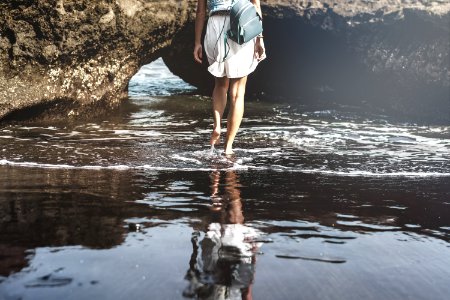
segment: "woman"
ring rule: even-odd
[[[206,13],[206,4],[208,4],[209,17],[207,25],[206,34],[204,43],[209,65],[208,71],[215,77],[215,85],[212,96],[214,126],[210,141],[212,147],[219,141],[221,129],[221,119],[227,103],[227,93],[230,92],[230,106],[227,121],[227,129],[224,149],[224,153],[228,155],[233,153],[232,148],[233,142],[242,120],[244,108],[244,97],[247,78],[247,75],[254,71],[259,61],[265,58],[265,50],[263,40],[263,36],[261,35],[242,45],[240,45],[229,39],[225,39],[226,32],[229,28],[229,13],[233,0],[198,0],[195,27],[195,35],[194,58],[198,63],[202,63],[202,51],[201,36],[204,24]],[[260,0],[250,0],[255,6],[258,13],[262,16],[260,6]]]

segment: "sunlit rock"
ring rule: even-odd
[[[127,94],[127,86],[130,79],[141,66],[152,61],[160,56],[159,51],[170,43],[172,37],[188,20],[192,20],[195,3],[191,1],[105,0],[96,1],[78,0],[26,1],[8,0],[0,2],[0,119],[5,117],[15,119],[37,114],[43,111],[52,117],[76,116],[82,114],[95,115],[105,109],[116,107]]]

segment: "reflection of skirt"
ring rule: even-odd
[[[242,45],[240,45],[228,38],[226,44],[224,40],[224,36],[229,28],[229,16],[219,15],[214,15],[209,17],[207,25],[206,34],[204,43],[205,47],[205,51],[207,55],[209,64],[208,70],[213,76],[218,77],[238,78],[246,76],[255,70],[258,62],[254,55],[254,49],[256,38]],[[224,61],[224,58],[227,50],[228,53]]]

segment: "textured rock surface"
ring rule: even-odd
[[[450,41],[450,1],[401,0],[379,1],[364,0],[346,1],[269,1],[262,1],[263,7],[266,46],[268,57],[250,77],[247,91],[259,94],[265,93],[267,99],[274,99],[278,96],[286,96],[300,103],[316,101],[363,105],[376,112],[407,117],[412,120],[424,119],[450,123],[450,82],[449,63]],[[173,48],[162,57],[173,72],[192,84],[209,90],[213,84],[204,66],[197,66],[192,60],[192,41],[193,31],[191,26],[175,36],[174,43],[184,47]]]
[[[128,81],[142,65],[150,62],[159,56],[159,50],[170,44],[171,38],[193,15],[195,1],[163,0],[159,1],[143,0],[21,0],[8,0],[0,2],[0,120],[12,112],[19,112],[8,117],[15,118],[23,116],[26,112],[20,109],[33,108],[26,111],[31,114],[52,109],[52,113],[63,113],[73,116],[89,112],[95,114],[104,108],[115,107],[126,94]]]
[[[320,1],[268,0],[262,1],[263,7],[268,58],[250,78],[248,92],[265,93],[270,100],[278,96],[287,96],[299,102],[320,100],[339,103],[364,103],[376,110],[426,117],[432,116],[444,121],[449,119],[449,70],[450,0],[429,1],[425,0],[330,0]],[[8,0],[0,2],[0,119],[14,119],[43,112],[64,117],[98,113],[104,109],[114,107],[125,97],[129,79],[137,72],[138,68],[162,55],[172,71],[190,83],[206,89],[211,88],[211,78],[204,67],[194,64],[192,57],[193,27],[196,1],[162,0],[158,1],[148,0]]]

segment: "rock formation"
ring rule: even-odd
[[[0,119],[5,118],[15,119],[49,110],[63,117],[89,113],[94,115],[105,108],[116,107],[127,94],[127,86],[130,79],[143,64],[149,63],[160,56],[159,51],[170,44],[173,35],[192,18],[192,13],[195,9],[195,1],[184,1],[166,0],[158,1],[126,0],[45,0],[8,0],[0,2]]]
[[[268,57],[249,78],[247,92],[258,94],[260,98],[273,99],[282,96],[298,103],[322,102],[329,106],[336,104],[356,105],[368,108],[372,112],[400,116],[407,120],[428,120],[450,123],[450,74],[449,68],[450,36],[450,1],[401,0],[385,1],[358,0],[352,1],[269,1],[263,1],[265,40]],[[182,44],[187,46],[173,48],[162,57],[173,72],[192,84],[209,90],[212,84],[204,67],[196,66],[191,57],[193,30],[186,29],[175,36],[173,44]]]
[[[263,4],[265,39],[268,57],[251,77],[248,86],[248,91],[268,100],[274,100],[279,96],[301,103],[321,101],[330,104],[355,104],[385,114],[406,116],[407,119],[425,119],[448,123],[450,119],[450,78],[449,63],[450,41],[450,1],[446,0],[344,0],[305,1],[293,0],[265,0]],[[211,78],[204,67],[195,64],[192,58],[193,29],[196,1],[110,0],[89,1],[85,0],[8,0],[0,4],[0,118],[15,119],[42,111],[64,112],[63,117],[98,112],[93,108],[103,109],[117,106],[126,95],[128,81],[141,66],[161,56],[172,71],[188,82],[205,90],[211,89]]]

